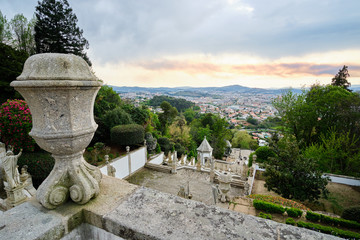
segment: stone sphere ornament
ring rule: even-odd
[[[99,186],[102,175],[98,168],[87,163],[83,157],[83,152],[92,139],[97,126],[94,120],[93,111],[95,97],[102,84],[94,75],[87,64],[81,57],[70,54],[47,53],[34,55],[26,60],[22,74],[10,84],[26,99],[32,115],[33,128],[30,133],[40,147],[51,153],[55,160],[55,165],[50,174],[40,186],[37,191],[36,196],[39,202],[48,209],[52,209],[67,201],[69,197],[76,203],[84,204],[98,195],[100,191]]]

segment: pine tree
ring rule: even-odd
[[[352,85],[347,81],[347,77],[351,76],[350,75],[348,72],[348,66],[346,66],[344,65],[342,69],[339,70],[338,74],[336,74],[334,78],[332,80],[332,85],[334,86],[338,86],[342,87],[351,92],[352,91],[348,88]]]
[[[44,0],[41,2],[39,1],[35,11],[37,21],[35,25],[35,35],[36,49],[37,53],[44,53],[48,52],[59,53],[71,53],[83,57],[86,62],[91,66],[91,62],[85,52],[89,45],[87,40],[82,35],[84,31],[77,26],[77,18],[68,4],[67,0]]]

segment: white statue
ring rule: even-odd
[[[109,164],[108,157],[106,158],[107,155],[105,156],[107,168],[107,175],[113,177],[115,177],[116,168],[113,166]]]
[[[10,189],[16,188],[21,182],[20,181],[20,176],[18,170],[18,164],[17,166],[18,159],[21,155],[22,153],[22,149],[21,149],[18,155],[14,155],[14,154],[12,150],[8,150],[6,153],[5,159],[4,157],[2,163],[5,175],[5,179]]]

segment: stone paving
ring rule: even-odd
[[[210,178],[209,173],[204,173],[191,170],[185,169],[178,170],[176,174],[172,174],[154,171],[148,169],[144,169],[139,172],[134,174],[131,178],[128,179],[129,182],[175,195],[179,192],[180,186],[184,186],[186,190],[189,180],[189,188],[194,200],[202,202],[209,205],[214,205],[212,190],[212,183],[210,183]],[[232,187],[230,194],[231,197],[239,196],[243,196],[243,189]],[[227,208],[228,204],[224,204],[218,203],[217,205]]]

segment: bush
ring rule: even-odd
[[[287,208],[286,211],[288,214],[288,216],[293,217],[300,217],[302,215],[302,211],[300,209],[296,208]]]
[[[286,224],[291,225],[293,225],[293,227],[296,223],[294,219],[292,218],[287,218],[286,220]]]
[[[132,145],[142,143],[144,140],[144,130],[142,126],[137,124],[130,124],[126,125],[121,125],[113,127],[110,132],[111,138],[111,142],[115,144],[124,145]]]
[[[342,230],[337,228],[326,226],[321,225],[312,223],[308,223],[300,221],[298,223],[297,221],[297,226],[313,230],[332,235],[337,236],[344,238],[351,239],[360,239],[360,234],[355,232]]]
[[[279,205],[259,200],[254,200],[253,203],[254,207],[258,210],[262,210],[269,213],[279,213],[281,214],[285,212],[285,208]]]
[[[169,151],[172,151],[174,147],[174,143],[170,141],[167,137],[160,137],[158,140],[158,144],[160,145],[161,151],[162,151],[167,155]]]
[[[23,152],[18,161],[19,169],[20,170],[24,164],[28,166],[28,171],[31,175],[33,180],[33,184],[36,189],[45,179],[50,173],[54,166],[55,162],[56,161],[52,158],[50,153],[43,151],[39,152]]]
[[[272,219],[272,215],[270,214],[268,214],[261,212],[259,213],[259,217],[266,219],[270,219],[271,220]]]
[[[357,207],[352,207],[345,209],[342,215],[342,218],[349,220],[356,221],[359,223],[360,223],[360,206],[355,206]]]
[[[254,152],[249,155],[248,163],[248,167],[251,167],[253,162],[253,156],[255,153]]]
[[[22,148],[26,151],[34,151],[36,145],[34,140],[29,136],[32,126],[32,120],[30,110],[26,102],[22,100],[7,100],[7,102],[3,103],[0,108],[0,129],[1,139],[7,146],[10,145],[14,147],[14,151],[18,151]]]
[[[317,222],[320,221],[321,217],[321,214],[319,214],[309,211],[307,211],[306,218],[308,220],[313,222]]]
[[[320,219],[320,222],[337,226],[339,225],[340,226],[350,228],[354,228],[359,229],[360,227],[360,223],[354,221],[338,218],[330,217],[326,215],[314,213],[310,211],[308,211],[306,217],[306,219],[314,222],[318,222]]]
[[[129,114],[119,107],[116,108],[107,112],[106,113],[103,118],[103,122],[106,128],[110,129],[116,126],[121,125],[129,124],[133,123],[130,114]]]

